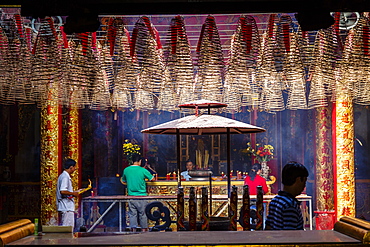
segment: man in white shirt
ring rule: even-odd
[[[74,216],[75,208],[74,197],[77,197],[79,195],[78,191],[74,191],[72,185],[72,181],[70,176],[76,169],[76,162],[72,159],[67,159],[63,165],[64,170],[62,174],[58,178],[56,194],[57,202],[57,209],[61,214],[62,218],[61,223],[64,226],[72,226],[72,230],[74,228],[75,220]]]

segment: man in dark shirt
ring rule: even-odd
[[[302,212],[301,213],[300,202],[296,198],[296,196],[300,195],[304,189],[306,185],[307,178],[309,174],[307,169],[301,164],[297,162],[288,162],[284,167],[282,172],[282,176],[283,190],[279,192],[277,196],[273,198],[269,205],[269,213],[267,217],[265,230],[304,230]]]

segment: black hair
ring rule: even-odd
[[[75,166],[76,165],[76,161],[72,159],[66,159],[64,162],[63,167],[64,169],[68,169],[72,166]]]
[[[139,162],[142,158],[143,157],[139,154],[136,154],[136,153],[132,155],[132,162],[134,163],[135,162]]]
[[[255,163],[251,168],[248,174],[249,176],[251,181],[255,181],[254,180],[256,176],[258,171],[262,169],[262,168],[261,164],[257,163]]]
[[[289,186],[293,185],[298,177],[303,178],[307,178],[309,175],[309,173],[306,167],[300,163],[294,161],[290,161],[283,167],[282,174],[282,181],[283,185],[285,185]]]

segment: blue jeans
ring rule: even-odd
[[[129,224],[131,228],[135,228],[138,227],[138,221],[139,219],[139,224],[141,228],[148,228],[148,222],[147,217],[145,213],[145,209],[147,205],[147,200],[136,199],[132,199],[128,201],[128,205],[129,211],[128,210],[129,219]]]

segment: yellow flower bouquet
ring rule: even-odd
[[[140,151],[141,149],[139,145],[131,143],[128,139],[126,139],[124,144],[123,145],[123,152],[127,159],[130,166],[133,163],[132,158],[134,154],[141,154]]]
[[[270,161],[273,157],[274,153],[274,148],[272,145],[268,144],[264,145],[256,143],[256,149],[254,149],[252,148],[250,143],[248,141],[247,145],[246,152],[254,156],[255,156],[255,158],[259,163],[266,162]]]

